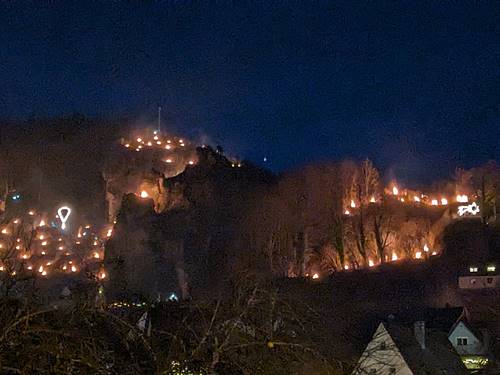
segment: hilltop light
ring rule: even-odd
[[[399,191],[397,187],[395,185],[392,189],[393,196],[394,195],[398,195],[399,193]]]
[[[142,190],[140,194],[140,197],[143,198],[148,198],[149,196],[150,195],[146,192],[148,191]]]
[[[66,227],[66,222],[68,219],[71,213],[71,209],[70,208],[66,206],[63,206],[59,208],[57,212],[58,212],[59,219],[61,220],[61,229],[63,229],[63,231]]]

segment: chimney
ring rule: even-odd
[[[414,332],[415,338],[419,344],[422,350],[426,348],[425,337],[425,322],[423,321],[416,321],[414,324]]]

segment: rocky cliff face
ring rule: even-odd
[[[128,194],[124,198],[112,237],[107,244],[105,264],[109,274],[108,295],[112,298],[130,298],[134,295],[167,298],[174,293],[179,297],[188,298],[193,295],[223,290],[229,278],[228,266],[233,255],[231,246],[239,232],[239,226],[253,199],[275,179],[270,173],[246,164],[238,166],[212,148],[197,148],[198,164],[187,167],[184,172],[174,177],[163,180],[159,195],[154,199],[143,199],[134,194]],[[154,208],[162,207],[159,213]]]

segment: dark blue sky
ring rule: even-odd
[[[191,136],[205,134],[234,153],[258,161],[267,155],[271,169],[280,170],[312,161],[349,156],[357,158],[370,157],[381,167],[392,169],[397,176],[411,179],[444,177],[457,165],[471,166],[492,158],[500,159],[500,2],[403,1],[329,2],[270,1],[198,2],[179,1],[137,2],[133,5],[120,2],[22,2],[1,2],[0,23],[0,117],[53,116],[78,112],[92,116],[128,116],[139,119],[154,119],[157,104],[162,103],[166,126]]]

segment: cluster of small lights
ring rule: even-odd
[[[103,245],[106,239],[95,235],[92,231],[90,223],[79,228],[74,238],[62,228],[58,228],[55,223],[64,224],[60,214],[55,215],[53,222],[48,213],[38,213],[34,210],[29,210],[24,218],[16,218],[5,224],[1,231],[1,237],[0,248],[11,247],[7,244],[12,243],[13,248],[17,251],[15,259],[19,260],[14,268],[32,271],[44,278],[56,273],[78,274],[82,268],[89,266],[94,268],[102,262],[104,251]],[[26,224],[29,232],[33,231],[33,240],[27,239],[25,244],[21,237],[13,237],[15,233],[22,234],[26,229]],[[107,274],[101,266],[95,277],[102,280],[106,278]],[[84,246],[79,249],[78,253],[73,253],[72,248],[78,245]],[[0,272],[5,272],[8,268],[1,263]],[[107,237],[111,237],[112,227],[105,232]],[[87,256],[82,255],[82,251],[89,251]],[[11,275],[16,276],[18,271],[12,271]],[[22,222],[24,227],[15,227]],[[68,209],[66,217],[70,215]],[[85,246],[81,242],[85,239]],[[49,221],[53,224],[48,225]]]

